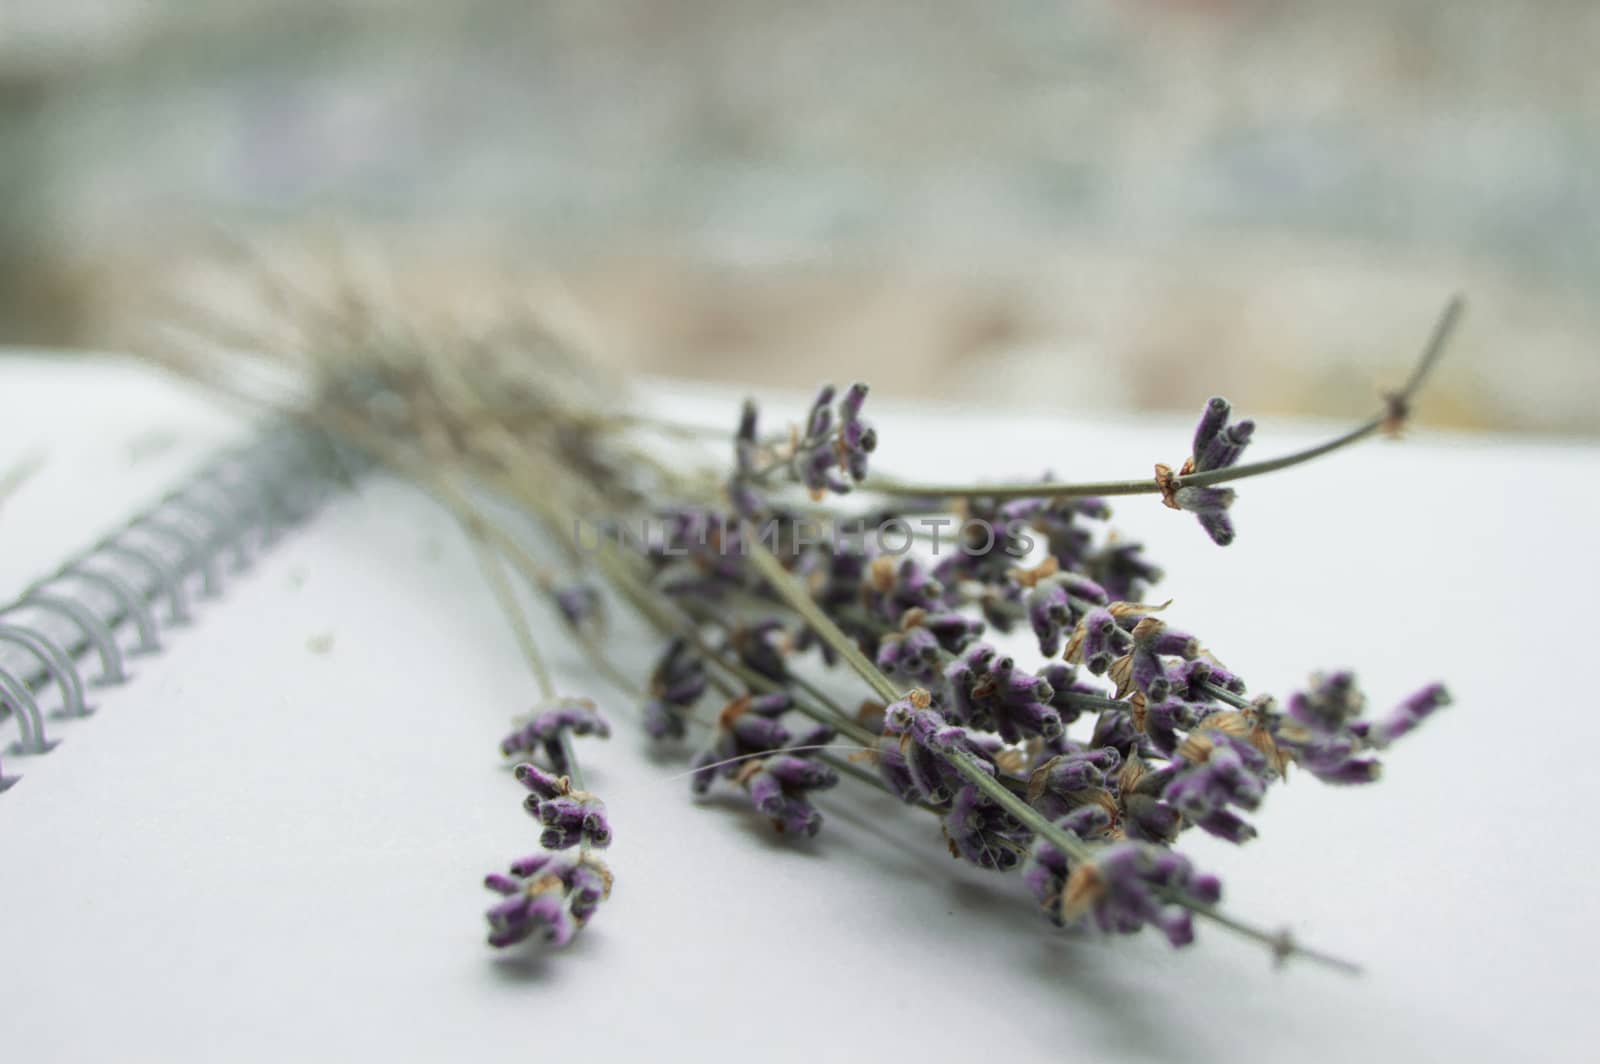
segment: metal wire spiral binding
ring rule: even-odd
[[[4,752],[23,756],[46,753],[60,742],[46,734],[46,716],[81,717],[92,713],[91,689],[128,680],[127,658],[161,649],[161,626],[183,624],[192,617],[194,590],[204,599],[221,593],[224,573],[241,571],[286,529],[309,517],[337,483],[359,470],[359,461],[321,437],[283,428],[219,458],[163,498],[23,592],[16,601],[0,609],[0,727],[8,718],[17,721],[18,737]],[[41,710],[41,698],[54,689],[62,706],[51,715]],[[81,668],[91,653],[99,663],[98,674],[87,684]],[[18,781],[0,766],[0,792]],[[159,617],[158,604],[165,604],[165,621]]]

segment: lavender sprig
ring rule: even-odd
[[[510,876],[494,873],[484,878],[485,886],[505,898],[487,911],[489,945],[503,949],[538,935],[548,946],[566,946],[610,893],[613,875],[590,850],[608,847],[613,835],[603,801],[584,790],[583,776],[572,741],[574,735],[610,736],[609,726],[590,700],[555,696],[549,672],[499,558],[486,540],[482,515],[471,510],[472,518],[465,522],[485,576],[511,626],[545,700],[527,722],[500,743],[504,755],[540,751],[551,767],[548,772],[530,761],[515,765],[514,776],[529,792],[523,808],[541,824],[540,845],[550,852],[523,858],[511,865]],[[578,847],[576,859],[557,857],[556,852]]]
[[[1348,446],[1381,431],[1397,432],[1409,417],[1411,403],[1431,370],[1443,353],[1464,311],[1464,299],[1454,296],[1439,317],[1423,353],[1403,388],[1387,396],[1382,409],[1374,416],[1354,429],[1320,444],[1269,460],[1196,472],[1177,477],[1166,486],[1152,478],[1072,484],[1001,483],[964,486],[883,481],[869,483],[863,487],[883,495],[935,499],[957,497],[979,497],[995,500],[1034,498],[1061,499],[1156,494],[1188,487],[1207,487],[1287,469],[1305,463]]]
[[[688,555],[606,547],[587,561],[648,620],[672,639],[647,699],[646,724],[665,735],[685,731],[705,686],[713,683],[744,707],[724,716],[697,761],[696,787],[725,779],[744,789],[755,809],[799,834],[821,824],[810,795],[857,768],[800,740],[839,734],[877,751],[878,783],[938,816],[955,856],[996,871],[1017,866],[1054,921],[1116,932],[1154,924],[1178,945],[1189,940],[1192,913],[1266,943],[1278,957],[1311,952],[1217,910],[1220,887],[1167,847],[1192,826],[1240,843],[1254,833],[1245,819],[1292,764],[1333,783],[1375,779],[1378,753],[1447,703],[1442,687],[1428,687],[1376,721],[1362,718],[1352,679],[1332,673],[1280,708],[1268,698],[1247,698],[1245,683],[1139,600],[1162,575],[1135,544],[1096,534],[1110,512],[1099,496],[1159,493],[1168,504],[1195,514],[1214,541],[1232,540],[1230,481],[1295,465],[1401,423],[1460,313],[1452,303],[1406,387],[1388,398],[1380,416],[1325,444],[1263,463],[1239,462],[1253,429],[1217,400],[1207,405],[1183,468],[1140,481],[1068,485],[1048,480],[957,489],[866,479],[894,511],[939,511],[948,500],[1000,530],[984,548],[964,550],[932,565],[804,544],[784,484],[813,493],[813,513],[843,519],[822,500],[862,482],[877,435],[859,420],[865,388],[822,392],[788,441],[761,437],[753,404],[740,420],[733,471],[684,473],[631,439],[627,422],[572,407],[506,375],[492,361],[460,367],[408,348],[386,363],[361,352],[362,387],[351,388],[351,370],[321,368],[320,402],[304,413],[425,483],[532,577],[513,535],[481,517],[439,471],[445,464],[523,507],[580,560],[568,530],[574,514],[676,514],[681,544],[716,526]],[[597,718],[566,706],[519,729],[511,750],[543,758],[517,770],[550,844],[579,855],[571,867],[545,855],[489,882],[506,899],[491,914],[491,940],[501,945],[542,934],[564,942],[598,902],[590,850],[610,840],[610,825],[584,789],[570,738]],[[858,674],[878,701],[849,714],[806,679],[798,657],[811,646]],[[1059,652],[1115,685],[1106,692],[1060,661],[1030,668],[984,642],[986,624],[1000,631],[1027,623],[1047,657]],[[594,659],[592,601],[538,580]],[[518,609],[506,607],[548,705],[555,697]],[[1014,551],[1029,530],[1041,533],[1051,568],[1021,565]],[[774,521],[789,569],[739,518]],[[403,400],[379,409],[365,405],[375,387]],[[802,736],[786,715],[809,717],[814,732]],[[497,563],[490,581],[505,605],[504,578]]]

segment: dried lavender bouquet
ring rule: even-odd
[[[1459,300],[1447,306],[1407,383],[1368,421],[1321,445],[1265,461],[1241,463],[1256,428],[1219,398],[1207,402],[1182,465],[1128,481],[909,484],[870,470],[880,442],[864,415],[867,386],[824,387],[798,423],[767,428],[752,402],[723,430],[630,413],[617,381],[528,315],[427,327],[353,288],[319,297],[274,287],[272,329],[200,327],[203,345],[162,346],[153,358],[229,393],[280,407],[418,483],[461,520],[534,675],[542,700],[501,743],[540,830],[540,850],[490,875],[489,944],[568,943],[611,891],[612,875],[597,854],[613,837],[602,799],[586,791],[574,740],[610,734],[593,702],[556,688],[514,584],[518,575],[536,590],[610,685],[630,695],[643,732],[690,755],[691,790],[736,789],[780,833],[811,837],[824,824],[818,796],[848,777],[902,799],[908,816],[937,818],[954,858],[1000,873],[1017,871],[1045,919],[1056,926],[1127,934],[1152,924],[1176,947],[1192,942],[1196,916],[1264,943],[1279,960],[1298,955],[1346,969],[1355,967],[1225,912],[1218,880],[1194,868],[1175,845],[1193,827],[1238,844],[1255,835],[1247,815],[1292,766],[1335,786],[1375,782],[1381,751],[1449,701],[1443,686],[1429,684],[1374,718],[1349,671],[1320,674],[1281,702],[1260,693],[1173,620],[1149,591],[1163,576],[1140,546],[1108,532],[1109,496],[1148,495],[1192,515],[1218,547],[1233,542],[1231,482],[1301,464],[1384,431],[1397,431],[1460,316]],[[661,635],[660,657],[649,676],[629,678],[605,654],[602,632],[608,602],[621,601]],[[1013,631],[1032,634],[1040,659],[1031,665],[990,642]],[[837,698],[841,677],[859,685],[857,695]],[[719,436],[727,459],[703,456]]]

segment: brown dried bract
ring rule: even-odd
[[[1107,888],[1103,878],[1093,863],[1083,863],[1074,868],[1068,878],[1060,900],[1060,914],[1064,923],[1074,923],[1104,896]]]
[[[1075,808],[1088,805],[1097,805],[1106,812],[1110,820],[1114,822],[1120,819],[1120,809],[1114,797],[1106,790],[1102,788],[1091,788],[1069,792],[1066,796],[1073,804]]]
[[[1059,561],[1053,556],[1048,556],[1037,565],[1032,567],[1017,567],[1012,569],[1010,573],[1011,578],[1022,587],[1031,588],[1035,587],[1039,581],[1055,575],[1059,572]]]
[[[1181,509],[1175,498],[1178,487],[1177,476],[1170,466],[1158,462],[1155,466],[1155,481],[1160,492],[1163,504],[1172,509]]]
[[[1013,747],[1008,747],[1001,750],[994,755],[995,764],[1002,772],[1012,775],[1019,775],[1025,767],[1027,760],[1025,753],[1020,749]]]
[[[565,886],[560,876],[552,873],[546,873],[529,881],[525,888],[525,893],[530,896],[535,896],[564,890]]]
[[[1147,698],[1142,692],[1135,692],[1128,698],[1128,702],[1131,707],[1130,713],[1135,729],[1142,733],[1146,731],[1147,715]]]
[[[1146,773],[1146,766],[1142,759],[1135,755],[1124,762],[1118,772],[1117,783],[1119,792],[1125,795],[1134,791]]]
[[[1049,774],[1053,767],[1061,760],[1063,755],[1058,755],[1038,766],[1029,776],[1026,793],[1026,800],[1030,805],[1038,801],[1044,794],[1047,784]]]
[[[887,709],[883,703],[871,700],[864,700],[857,709],[854,715],[857,722],[869,727],[881,722]]]
[[[720,711],[718,718],[718,727],[725,729],[731,728],[734,724],[749,708],[753,700],[753,696],[747,693],[732,700]]]
[[[1202,732],[1195,732],[1186,737],[1176,751],[1179,758],[1191,764],[1200,764],[1208,760],[1216,744]]]
[[[1165,629],[1165,623],[1159,619],[1152,616],[1146,616],[1137,622],[1131,633],[1136,643],[1143,643],[1152,639]]]
[[[1126,699],[1135,688],[1132,677],[1132,657],[1131,653],[1114,660],[1109,667],[1107,674],[1116,686],[1114,697],[1118,699]]]
[[[1080,619],[1073,629],[1066,643],[1063,653],[1063,660],[1074,663],[1082,663],[1082,648],[1086,635],[1086,626],[1085,619]]]
[[[613,883],[613,875],[607,865],[602,860],[591,853],[585,853],[580,858],[580,863],[589,867],[599,875],[602,881],[604,897],[609,898]]]
[[[1122,602],[1112,602],[1106,608],[1116,620],[1120,621],[1126,618],[1164,611],[1172,604],[1170,599],[1160,604],[1149,604]]]
[[[867,575],[867,579],[872,589],[880,593],[886,593],[894,588],[896,581],[896,560],[889,556],[880,556],[871,562]]]

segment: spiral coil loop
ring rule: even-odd
[[[16,738],[4,752],[24,756],[46,753],[61,741],[46,734],[46,717],[78,718],[93,713],[90,688],[124,683],[129,678],[128,659],[160,650],[162,626],[185,624],[193,614],[196,591],[201,601],[222,592],[225,572],[240,572],[285,529],[307,518],[352,469],[349,457],[325,439],[285,427],[222,456],[109,535],[30,586],[15,602],[0,606],[0,730],[16,722]],[[98,660],[99,671],[88,684],[81,669],[91,653]],[[12,761],[0,765],[0,792],[15,784],[21,776],[5,774]],[[60,709],[48,715],[41,704],[52,693],[60,697]],[[165,604],[165,621],[158,614],[158,604]]]

